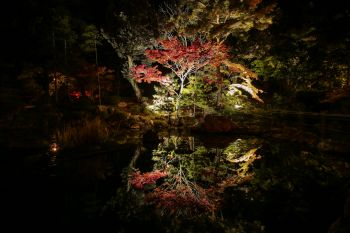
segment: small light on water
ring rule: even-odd
[[[50,146],[50,152],[51,152],[55,153],[58,152],[59,148],[59,145],[56,143],[52,143]]]
[[[51,167],[55,167],[56,165],[57,156],[58,152],[60,149],[59,145],[56,143],[54,142],[50,144],[48,155],[49,157],[48,166]]]

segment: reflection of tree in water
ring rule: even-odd
[[[218,148],[206,147],[199,141],[191,137],[168,137],[152,151],[153,169],[145,169],[139,162],[143,160],[150,160],[145,155],[141,145],[135,150],[135,154],[129,165],[122,174],[128,185],[128,189],[124,186],[119,188],[116,195],[111,200],[105,208],[113,212],[122,228],[128,229],[136,224],[147,226],[151,222],[156,232],[299,232],[306,229],[310,232],[325,232],[337,216],[337,211],[343,207],[343,190],[349,190],[348,157],[340,158],[333,155],[321,154],[311,150],[307,146],[289,142],[273,141],[250,138],[235,139],[225,147]],[[260,155],[264,158],[259,161]]]
[[[144,195],[144,203],[153,205],[159,209],[162,215],[184,216],[189,217],[206,215],[214,217],[222,202],[224,192],[226,188],[238,185],[250,180],[253,174],[250,168],[255,160],[260,158],[256,153],[260,143],[258,140],[250,139],[238,139],[233,142],[225,149],[213,148],[207,148],[203,146],[192,137],[180,137],[172,136],[164,139],[153,152],[154,169],[150,172],[141,173],[136,169],[130,176],[129,184],[135,189],[142,190],[142,195]]]

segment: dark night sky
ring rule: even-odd
[[[50,9],[62,7],[74,17],[93,24],[102,25],[106,23],[106,12],[110,6],[111,0],[89,1],[72,0],[38,1],[34,1],[12,0],[2,7],[1,20],[2,36],[1,51],[2,61],[9,62],[9,59],[15,61],[19,59],[29,59],[36,54],[35,50],[41,47],[43,42],[43,34],[48,34],[49,28]],[[342,39],[349,31],[350,25],[350,12],[346,1],[337,0],[331,1],[326,1],[284,0],[278,0],[278,5],[281,10],[281,13],[274,25],[280,31],[292,29],[296,29],[304,27],[317,27],[318,33],[326,40]],[[142,9],[142,3],[144,0],[132,1],[132,5],[137,6],[138,10]],[[115,6],[121,8],[126,7],[119,1],[115,1]],[[155,6],[162,1],[152,0],[150,5]]]

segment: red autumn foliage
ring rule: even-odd
[[[167,176],[167,173],[159,170],[156,170],[154,171],[141,174],[140,171],[136,171],[132,176],[130,182],[133,187],[140,190],[144,189],[145,184],[146,185],[155,184],[157,180],[163,177]]]
[[[262,1],[263,0],[245,0],[246,4],[252,9],[256,8]]]
[[[68,94],[73,98],[77,100],[80,99],[81,96],[82,98],[83,94],[79,91],[73,91]],[[89,91],[85,90],[84,92],[84,96],[88,97],[91,97],[92,95],[93,94]]]
[[[69,93],[70,96],[75,99],[79,99],[81,96],[81,92],[79,91],[71,91],[73,92]]]
[[[96,65],[88,63],[84,65],[83,65],[74,75],[79,78],[95,78],[97,74],[101,77],[105,75],[114,73],[114,70],[108,68],[104,66],[100,66],[96,67]]]
[[[147,66],[143,64],[141,65],[135,66],[131,68],[132,75],[134,78],[136,82],[145,82],[149,83],[154,82],[158,82],[164,84],[168,82],[168,78],[167,77],[162,75],[162,72],[158,70],[156,66],[154,67],[145,67]]]
[[[211,66],[218,67],[222,62],[228,58],[227,47],[221,44],[210,41],[204,42],[199,41],[198,39],[189,44],[182,42],[176,37],[168,39],[158,39],[159,49],[151,49],[144,51],[147,58],[162,65],[164,67],[169,69],[179,78],[183,81],[190,75],[206,66]],[[131,69],[132,75],[137,82],[156,82],[165,83],[169,82],[168,78],[162,75],[162,73],[156,66],[152,67],[146,67],[146,65],[139,65]]]
[[[155,61],[172,70],[177,76],[181,78],[190,74],[202,68],[207,65],[215,66],[219,66],[222,62],[224,60],[228,58],[227,49],[223,44],[216,43],[211,41],[205,42],[200,42],[198,39],[194,41],[189,45],[183,43],[176,37],[168,39],[158,40],[161,49],[150,50],[146,50],[145,55],[151,60]]]

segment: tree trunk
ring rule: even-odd
[[[221,106],[222,98],[222,83],[219,83],[217,93],[216,103],[216,107],[220,107]]]
[[[130,77],[130,74],[125,74],[124,76],[130,83],[134,91],[135,95],[136,96],[138,101],[141,102],[142,102],[142,95],[141,91],[138,86],[135,80]],[[128,64],[128,69],[130,70],[131,66],[132,68],[134,64],[133,63],[132,57],[129,55],[127,56]]]
[[[216,107],[220,107],[222,103],[222,99],[223,85],[223,79],[220,75],[219,81],[218,79],[217,87],[218,89],[216,95]]]
[[[54,64],[54,78],[55,84],[54,82],[55,92],[55,102],[57,105],[58,101],[58,86],[56,74],[57,70],[57,62],[56,47],[56,43],[55,34],[53,31],[52,35],[53,45]]]
[[[101,106],[101,87],[100,78],[98,70],[98,59],[97,44],[97,40],[95,35],[94,45],[95,53],[95,57],[96,71],[98,83],[98,91],[99,103],[100,108]]]
[[[64,60],[66,66],[67,64],[67,41],[68,40],[64,39]]]
[[[119,48],[120,45],[117,43],[115,39],[110,37],[107,33],[104,32],[104,30],[100,30],[102,35],[108,42],[113,48],[116,52],[120,58],[127,58],[127,69],[125,73],[123,73],[123,77],[128,80],[132,87],[134,91],[136,97],[139,102],[142,102],[142,95],[141,91],[138,86],[134,79],[130,76],[130,68],[133,67],[133,60],[131,55],[128,55],[124,53],[121,53],[118,48]]]

